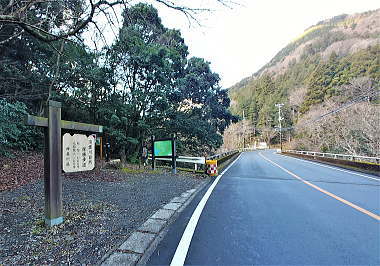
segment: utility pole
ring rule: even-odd
[[[243,109],[243,150],[245,147],[245,129],[246,131],[245,126],[245,114]]]
[[[283,119],[281,116],[281,108],[282,108],[284,104],[280,103],[281,104],[277,104],[274,106],[278,107],[279,111],[278,110],[279,119],[278,117],[279,124],[280,140],[280,149],[282,153],[282,126],[281,122]]]
[[[252,118],[252,129],[253,129],[251,141],[251,145],[252,147],[253,143],[255,143],[256,138],[255,134],[256,136],[256,128],[254,116]]]

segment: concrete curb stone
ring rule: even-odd
[[[100,263],[100,265],[140,265],[145,264],[156,247],[166,233],[168,226],[190,202],[200,190],[210,183],[206,181],[183,193],[179,197],[175,197],[168,203],[155,212],[148,220],[129,236],[127,240],[115,251],[106,255]]]
[[[164,220],[155,219],[149,218],[143,225],[138,228],[138,231],[143,232],[159,233],[164,226],[166,225],[166,221]]]
[[[135,253],[140,253],[140,254],[144,253],[144,252],[155,237],[155,234],[151,233],[133,232],[129,238],[119,247],[119,250],[124,251],[131,251]]]
[[[174,213],[176,211],[165,209],[160,209],[150,217],[153,219],[161,219],[166,220],[170,219],[170,218]]]
[[[186,198],[187,198],[193,193],[185,192],[181,194],[181,197]]]
[[[176,211],[180,208],[182,204],[180,203],[173,203],[171,202],[169,203],[164,206],[163,205],[163,209],[172,210]]]
[[[163,240],[169,229],[169,225],[177,219],[177,218],[180,214],[192,201],[197,194],[204,189],[207,185],[211,183],[215,179],[209,179],[209,181],[204,182],[198,185],[193,189],[195,189],[194,193],[188,199],[178,210],[173,216],[169,222],[168,220],[168,225],[161,231],[153,241],[150,246],[142,256],[139,260],[136,265],[145,265],[155,250],[159,243]]]
[[[172,199],[171,202],[174,203],[183,203],[188,199],[184,197],[176,197]]]
[[[139,259],[141,255],[137,254],[122,253],[116,252],[115,252],[108,258],[106,262],[102,264],[106,266],[111,265],[135,265],[135,262]]]

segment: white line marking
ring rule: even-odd
[[[335,167],[328,166],[320,163],[313,162],[303,159],[296,158],[291,156],[281,155],[283,154],[277,154],[288,158],[296,159],[294,160],[299,160],[305,162],[317,165],[328,168],[348,173],[355,175],[364,177],[370,179],[375,180],[380,182],[380,179],[371,177],[366,175],[361,174],[347,170],[340,169]]]
[[[207,201],[215,187],[223,175],[235,162],[239,160],[239,159],[242,154],[240,154],[237,159],[230,164],[215,180],[209,188],[199,203],[192,215],[179,243],[170,265],[173,266],[180,266],[184,265],[188,250],[196,227],[202,212],[204,208]]]
[[[305,180],[299,176],[291,172],[285,168],[274,162],[260,153],[259,154],[260,156],[269,162],[278,167],[300,181],[309,186],[333,198],[357,210],[379,221],[380,221],[380,216],[367,210],[363,208],[332,193],[317,186],[312,183]]]

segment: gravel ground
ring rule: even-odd
[[[43,183],[42,179],[15,189],[0,192],[0,265],[19,264],[95,264],[109,251],[119,246],[131,232],[141,225],[148,217],[174,197],[206,180],[200,176],[184,173],[173,175],[166,171],[147,171],[143,173],[126,173],[119,170],[102,170],[102,176],[118,176],[107,181],[80,178],[80,174],[70,178],[64,178],[63,185],[64,224],[46,230],[43,224],[43,210],[44,206]]]

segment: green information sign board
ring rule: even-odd
[[[163,140],[161,141],[154,141],[154,156],[158,157],[163,156],[172,156],[172,140]]]

